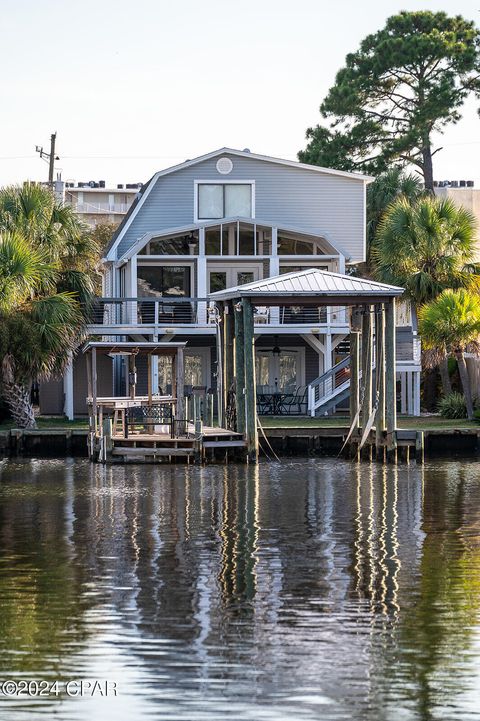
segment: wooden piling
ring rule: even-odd
[[[234,369],[235,365],[234,358],[234,310],[232,301],[227,301],[224,305],[224,335],[223,333],[224,349],[223,355],[224,363],[224,393],[227,424],[224,425],[233,431],[231,417],[232,417],[231,408],[227,412],[229,393],[234,383]]]
[[[258,462],[258,439],[257,420],[256,397],[255,359],[254,340],[254,323],[253,308],[251,302],[247,297],[242,299],[244,334],[244,341],[246,404],[246,426],[247,456],[249,461],[254,463]]]
[[[245,434],[245,342],[244,334],[243,311],[240,303],[239,306],[234,308],[234,325],[235,366],[236,392],[236,408],[237,432]]]
[[[393,298],[385,304],[385,398],[386,414],[387,436],[387,462],[396,463],[397,459],[397,440],[396,436],[397,422],[396,399],[396,350],[395,327],[395,298]]]
[[[217,301],[216,303],[218,311],[218,315],[216,335],[217,367],[217,389],[218,415],[219,425],[222,427],[225,421],[226,401],[226,395],[225,388],[223,350],[224,352],[224,314],[223,309],[224,305],[221,301]]]
[[[378,304],[376,311],[375,334],[375,343],[376,383],[378,391],[378,405],[375,420],[375,435],[376,457],[377,461],[384,461],[385,439],[385,432],[386,428],[385,423],[385,329],[384,304]]]
[[[177,348],[176,361],[176,414],[178,419],[183,420],[184,418],[184,357],[183,348]]]
[[[373,386],[372,377],[372,362],[373,340],[372,307],[368,305],[364,307],[364,312],[362,318],[362,372],[363,398],[361,418],[361,432],[364,433],[372,413],[372,390]],[[362,455],[369,461],[371,457],[371,444],[368,438],[365,444],[364,450]]]

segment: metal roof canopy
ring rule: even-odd
[[[110,342],[89,342],[83,347],[82,352],[87,353],[95,349],[97,352],[107,354],[138,355],[167,355],[172,356],[176,354],[178,349],[182,349],[188,344],[185,342],[147,342],[118,342],[114,343]]]
[[[247,297],[255,304],[266,306],[270,305],[295,304],[299,302],[303,305],[354,305],[368,303],[381,303],[404,294],[403,288],[361,278],[311,268],[301,271],[289,273],[272,277],[212,293],[208,296],[213,300],[224,301]]]

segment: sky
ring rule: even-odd
[[[0,34],[1,89],[0,184],[47,179],[49,166],[34,152],[36,144],[49,148],[50,133],[57,131],[57,169],[65,180],[106,180],[108,186],[145,181],[156,171],[224,146],[295,160],[298,150],[305,146],[305,129],[320,122],[318,109],[347,53],[354,51],[365,36],[381,28],[389,16],[401,10],[429,9],[457,13],[480,24],[480,0],[445,1],[345,0],[330,1],[320,0],[140,0],[2,0]],[[448,128],[439,140],[444,149],[435,156],[435,179],[473,179],[480,188],[480,119],[475,110],[480,102],[466,103],[462,121]]]

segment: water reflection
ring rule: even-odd
[[[119,683],[118,699],[0,699],[0,719],[45,717],[55,711],[66,719],[103,719],[108,712],[118,718],[209,719],[456,719],[479,718],[480,494],[479,463],[448,463],[392,468],[311,459],[258,466],[165,467],[133,466],[102,467],[81,461],[29,461],[0,463],[0,658],[2,678],[111,678]]]

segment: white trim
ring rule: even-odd
[[[255,180],[247,180],[223,179],[223,178],[219,181],[208,179],[202,179],[194,180],[194,223],[206,223],[225,224],[225,218],[198,218],[198,185],[251,185],[251,207],[252,217],[245,219],[251,221],[255,219]]]
[[[147,187],[142,193],[136,206],[109,250],[106,257],[109,260],[115,259],[114,252],[141,208],[152,189],[156,184],[158,178],[166,175],[192,166],[220,155],[226,154],[263,161],[329,175],[334,175],[365,183],[373,182],[374,178],[370,176],[305,164],[303,163],[245,152],[225,147],[188,161],[176,165],[157,172],[151,179]]]

